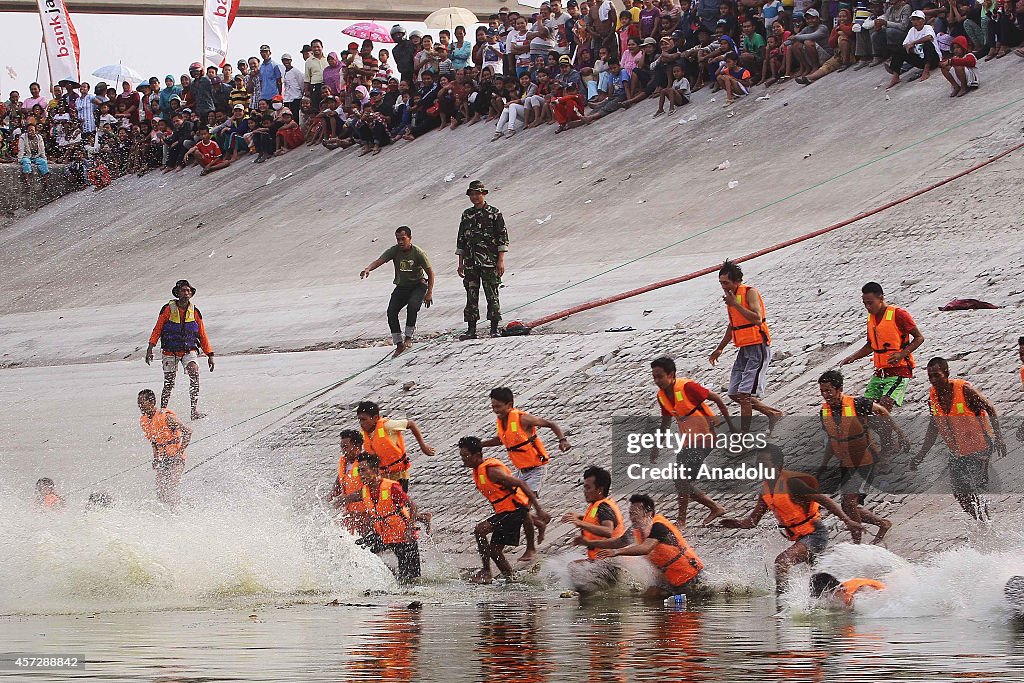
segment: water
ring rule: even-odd
[[[540,572],[515,585],[469,586],[430,542],[423,543],[427,578],[423,585],[401,591],[384,565],[337,532],[331,520],[314,506],[297,505],[294,493],[234,472],[223,479],[204,479],[201,495],[186,496],[182,507],[172,515],[148,502],[121,497],[113,508],[90,512],[39,513],[19,492],[0,490],[0,533],[5,549],[0,570],[0,653],[81,656],[88,665],[72,674],[0,670],[0,679],[52,681],[499,681],[840,681],[844,682],[977,679],[989,681],[1024,680],[1024,624],[1015,620],[1001,592],[1008,577],[1024,573],[1024,549],[1017,534],[1001,532],[984,547],[959,546],[915,564],[877,547],[840,544],[822,558],[818,568],[844,578],[867,576],[885,579],[888,591],[859,596],[854,613],[815,605],[807,595],[807,569],[795,571],[793,588],[776,603],[764,565],[767,550],[754,539],[733,549],[728,557],[708,557],[708,579],[718,595],[679,607],[645,604],[624,588],[598,601],[564,597],[568,557],[548,557]],[[630,558],[640,584],[649,579],[642,559]]]

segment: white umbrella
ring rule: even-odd
[[[476,15],[467,9],[459,7],[447,7],[436,11],[427,16],[424,22],[427,27],[431,29],[446,29],[453,33],[456,26],[462,25],[471,33],[479,21]]]
[[[99,78],[118,84],[126,80],[137,84],[145,79],[134,70],[122,64],[103,66],[91,73],[93,76]]]

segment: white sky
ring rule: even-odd
[[[188,17],[109,15],[73,13],[72,18],[79,36],[82,77],[95,84],[96,79],[89,74],[101,66],[122,63],[136,70],[144,77],[157,76],[162,82],[165,75],[174,73],[176,80],[193,61],[201,61],[202,21],[200,16]],[[229,61],[234,64],[238,59],[258,55],[259,44],[270,44],[275,60],[287,51],[300,61],[299,51],[303,44],[314,38],[323,40],[326,52],[341,52],[352,39],[340,32],[353,21],[297,19],[272,19],[237,17],[229,36]],[[18,89],[26,99],[29,83],[35,81],[40,53],[41,31],[38,13],[0,13],[0,24],[4,38],[0,43],[0,89],[5,100],[11,89]],[[45,87],[48,80],[44,55],[40,68],[40,81]],[[407,31],[425,28],[420,22],[401,22]],[[13,83],[7,71],[8,66],[16,72],[18,78]],[[388,30],[395,23],[380,21]],[[391,48],[386,43],[375,47]]]

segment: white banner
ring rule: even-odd
[[[226,63],[228,48],[228,34],[238,10],[239,0],[204,0],[204,63],[220,67]]]
[[[48,61],[51,84],[56,84],[63,80],[70,80],[77,83],[80,79],[79,66],[79,43],[76,31],[63,0],[37,0],[42,28],[44,45]]]

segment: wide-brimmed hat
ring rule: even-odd
[[[174,297],[179,297],[179,288],[184,285],[188,287],[192,290],[194,296],[196,293],[196,288],[190,284],[188,280],[182,279],[177,281],[171,291]]]
[[[470,183],[466,193],[468,195],[472,192],[480,192],[485,194],[489,193],[483,181],[475,180]]]

